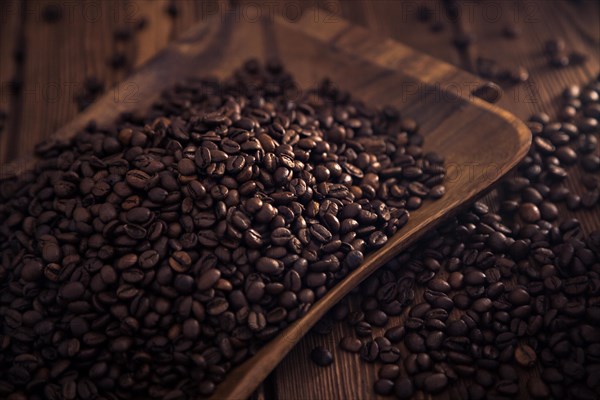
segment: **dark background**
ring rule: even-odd
[[[48,136],[75,115],[99,94],[126,78],[130,72],[191,26],[223,10],[222,4],[215,1],[69,0],[2,0],[0,4],[0,166],[32,152],[35,143]],[[504,0],[486,1],[460,1],[455,13],[448,13],[448,3],[440,1],[359,0],[339,1],[296,0],[283,2],[267,1],[236,1],[238,18],[282,17],[294,20],[302,8],[317,5],[327,9],[332,22],[342,17],[476,74],[480,71],[477,58],[494,59],[499,69],[515,70],[521,65],[530,75],[524,83],[512,84],[498,80],[504,92],[498,104],[522,118],[541,110],[553,115],[557,111],[559,95],[567,85],[588,82],[600,72],[600,1],[541,0],[519,1]],[[310,334],[302,341],[254,395],[260,399],[283,398],[362,398],[375,396],[371,386],[376,376],[376,367],[360,361],[358,357],[335,349],[337,342],[350,331],[344,324],[335,326],[331,335]],[[546,40],[564,39],[567,51],[586,55],[586,62],[561,68],[550,66],[543,52]],[[318,343],[334,350],[336,361],[330,368],[319,368],[310,361],[308,353]],[[600,215],[561,212],[578,216],[586,232],[600,228]],[[114,93],[115,98],[125,101],[135,101],[136,89],[133,85],[128,92]],[[569,175],[569,187],[580,188],[580,174],[573,170]],[[515,38],[507,38],[506,29],[518,32]],[[485,199],[494,207],[493,193]],[[423,13],[423,3],[431,13]]]

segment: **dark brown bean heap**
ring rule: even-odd
[[[165,93],[146,118],[126,114],[116,129],[91,125],[71,142],[46,142],[36,148],[42,159],[32,172],[0,185],[0,349],[0,398],[10,393],[26,393],[34,398],[90,398],[98,393],[105,398],[180,398],[196,393],[208,396],[231,368],[256,352],[260,345],[301,316],[339,280],[362,263],[365,253],[380,247],[408,221],[409,211],[418,208],[426,198],[443,196],[444,168],[440,157],[423,152],[416,122],[389,108],[373,110],[326,83],[300,98],[291,76],[273,63],[266,68],[252,61],[223,83],[212,79],[189,82]],[[366,356],[398,359],[382,343],[376,355],[374,346]],[[388,322],[383,313],[368,313],[365,320],[378,325]],[[327,353],[319,350],[313,356],[323,365],[331,362]]]
[[[572,87],[565,91],[565,107],[575,107],[576,113],[561,122],[552,122],[547,114],[534,115],[528,123],[534,138],[532,148],[515,173],[504,179],[500,193],[501,213],[493,213],[484,203],[478,203],[434,232],[364,282],[348,302],[336,307],[348,309],[348,322],[357,335],[344,337],[340,343],[343,350],[353,352],[361,345],[360,359],[383,364],[373,391],[407,400],[417,393],[436,394],[462,380],[452,389],[458,398],[469,399],[549,398],[596,399],[600,397],[600,231],[587,232],[577,219],[560,214],[559,209],[565,205],[598,213],[598,133],[600,77],[585,87]],[[565,181],[568,169],[580,161],[586,193],[570,193]],[[390,320],[381,331],[375,319],[367,320],[366,314],[377,315],[378,321]],[[406,314],[400,325],[393,317]],[[358,306],[363,311],[353,311],[349,304]],[[572,195],[580,200],[569,205]],[[531,373],[536,368],[542,373]]]

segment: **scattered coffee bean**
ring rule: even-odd
[[[316,346],[311,352],[311,358],[314,363],[322,367],[330,365],[333,363],[333,356],[331,352],[327,349],[321,346]]]
[[[409,378],[403,377],[394,382],[394,394],[400,399],[410,399],[413,395],[415,390],[413,382]]]
[[[360,350],[362,346],[360,339],[354,338],[349,336],[345,336],[340,342],[340,347],[344,350],[353,353],[358,353]]]
[[[505,178],[500,200],[502,214],[494,214],[484,203],[477,203],[444,226],[428,234],[426,239],[412,247],[366,280],[356,292],[363,315],[385,313],[404,314],[401,324],[391,318],[384,324],[386,343],[371,329],[363,333],[372,338],[361,349],[362,360],[384,364],[374,387],[375,393],[388,395],[390,379],[394,381],[393,393],[400,398],[411,398],[417,390],[435,394],[452,386],[462,397],[476,399],[521,397],[544,398],[553,397],[593,398],[597,384],[596,355],[600,340],[596,327],[600,320],[600,313],[591,294],[599,284],[600,232],[585,230],[577,219],[561,215],[562,208],[596,210],[600,195],[598,180],[590,175],[583,178],[584,193],[572,193],[565,182],[571,168],[579,167],[598,172],[597,143],[588,132],[596,132],[600,114],[586,117],[579,103],[568,122],[553,122],[547,114],[542,113],[532,116],[529,122],[534,138],[533,146],[512,177]],[[600,105],[599,82],[593,82],[587,85],[569,88],[563,95],[564,102],[577,101]],[[519,373],[516,367],[541,370],[541,377]],[[396,361],[402,358],[405,376],[398,378]],[[549,51],[564,51],[564,43],[549,44]],[[465,390],[452,384],[460,378],[467,381]],[[417,287],[423,292],[423,300],[414,297]]]

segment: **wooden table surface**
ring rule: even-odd
[[[0,4],[0,168],[8,162],[31,152],[35,144],[76,115],[78,108],[75,98],[83,93],[86,80],[94,76],[108,88],[126,79],[131,70],[144,62],[193,24],[225,9],[216,1],[119,0],[2,0]],[[443,1],[355,0],[295,0],[278,3],[271,0],[237,2],[236,17],[249,19],[279,15],[293,20],[304,7],[318,5],[325,8],[324,23],[335,23],[339,16],[475,73],[476,57],[492,58],[509,67],[521,65],[529,70],[531,77],[527,83],[505,88],[499,104],[523,119],[537,111],[555,112],[562,89],[569,84],[585,83],[600,71],[600,3],[595,1],[535,0],[520,2],[508,0],[459,2],[458,18],[449,18]],[[311,333],[303,340],[260,388],[254,397],[261,399],[283,398],[287,399],[372,398],[376,366],[359,361],[359,357],[335,350],[336,363],[328,368],[317,368],[307,356],[314,345],[321,344],[333,349],[349,329],[343,324],[337,324],[330,335],[322,336]],[[558,69],[549,67],[542,53],[545,40],[562,37],[569,48],[589,55],[584,65]],[[434,33],[431,22],[420,22],[416,16],[418,4],[426,3],[442,30]],[[135,26],[142,18],[147,24],[127,41],[114,40],[114,34],[117,29]],[[580,218],[586,231],[600,228],[600,215],[596,214],[573,214]],[[126,89],[113,94],[118,101],[136,102],[136,84],[132,82]],[[465,34],[472,35],[475,41],[467,50],[460,50],[452,45],[454,37]],[[116,53],[126,54],[127,62],[123,68],[113,69],[108,61]],[[522,33],[516,39],[508,39],[501,33],[508,24],[518,26]],[[49,8],[61,14],[59,21],[49,22],[43,16]],[[576,189],[580,186],[578,173],[569,173],[569,186]],[[175,16],[165,12],[169,7],[177,11]],[[493,194],[486,199],[493,205]],[[457,85],[457,90],[466,90],[464,86]]]

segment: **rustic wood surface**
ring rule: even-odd
[[[207,18],[222,11],[218,3],[211,1],[78,1],[4,0],[0,4],[0,109],[7,113],[0,136],[0,169],[8,162],[31,153],[35,143],[46,137],[75,116],[78,112],[74,97],[83,90],[85,78],[96,76],[109,88],[117,82],[125,80],[132,68],[143,63],[192,25]],[[240,2],[238,11],[229,18],[254,19],[257,13],[282,15],[292,20],[301,8],[318,3],[330,11],[323,15],[334,25],[338,14],[379,34],[388,36],[448,62],[472,71],[477,56],[492,57],[509,65],[522,64],[531,72],[530,83],[507,88],[499,104],[524,119],[533,112],[543,110],[551,114],[556,111],[558,94],[566,84],[587,82],[598,73],[600,56],[600,7],[596,1],[533,0],[522,3],[510,1],[462,1],[460,17],[456,19],[447,18],[442,1],[427,1],[443,28],[441,32],[432,32],[430,23],[418,22],[416,16],[416,2],[389,0],[357,1],[305,1],[295,0],[274,6],[272,2]],[[318,368],[310,362],[308,354],[314,345],[321,344],[334,349],[337,342],[347,331],[344,325],[336,325],[331,336],[309,335],[292,352],[256,394],[259,399],[284,398],[373,398],[372,384],[377,368],[359,361],[357,357],[335,351],[336,362],[330,368]],[[563,37],[571,48],[588,53],[588,61],[582,66],[554,69],[548,67],[542,54],[543,42],[554,37]],[[142,16],[147,20],[147,26],[126,43],[118,43],[112,40],[114,30],[126,26],[134,26]],[[477,39],[468,51],[459,51],[452,46],[453,36],[460,31],[473,33]],[[119,101],[140,101],[135,82],[110,93]],[[129,58],[128,67],[117,70],[111,69],[107,62],[115,50],[127,52]],[[60,5],[63,19],[54,23],[45,22],[40,15],[48,4]],[[514,40],[505,39],[500,32],[508,22],[521,26],[522,34]],[[600,227],[600,216],[576,213],[587,230]],[[569,174],[569,185],[573,188],[581,187],[578,174]],[[178,12],[174,19],[164,11],[169,4],[175,4]],[[14,56],[17,49],[24,49],[25,56],[21,63]],[[21,90],[12,90],[11,80],[21,85]]]

